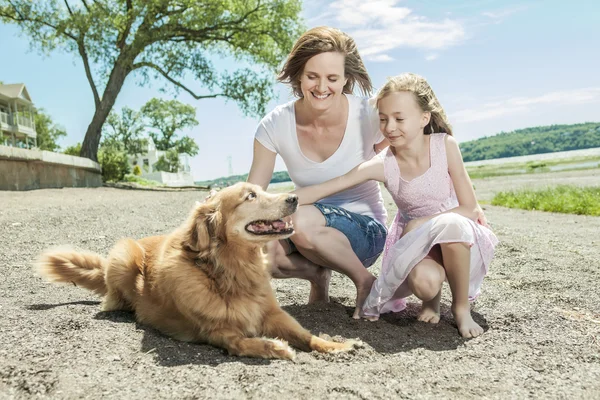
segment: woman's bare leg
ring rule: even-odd
[[[302,206],[294,215],[294,222],[297,232],[291,239],[301,254],[314,263],[346,275],[352,280],[356,287],[357,291],[355,311],[352,318],[358,319],[362,305],[369,293],[375,278],[363,265],[354,252],[349,241],[345,235],[336,229],[325,226],[325,218],[315,206]]]
[[[271,259],[271,274],[273,278],[281,279],[294,278],[304,279],[309,281],[311,286],[308,303],[321,302],[329,302],[329,296],[328,294],[331,271],[316,264],[309,260],[298,252],[290,253],[288,244],[283,241],[273,241],[268,244],[267,250]]]

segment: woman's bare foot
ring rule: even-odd
[[[463,338],[473,338],[478,336],[483,333],[483,328],[476,323],[472,318],[471,313],[470,306],[467,304],[466,306],[462,306],[458,307],[453,305],[451,309],[458,327],[459,332]]]
[[[354,313],[352,317],[354,319],[360,319],[360,313],[362,309],[363,304],[370,292],[373,282],[377,279],[373,275],[369,274],[368,278],[363,282],[357,284],[357,288],[356,307]]]
[[[428,323],[437,324],[440,319],[440,311],[441,289],[438,294],[432,299],[428,301],[423,301],[421,309],[417,319],[420,321]]]
[[[319,267],[314,277],[310,279],[311,287],[308,303],[309,304],[320,302],[329,302],[329,294],[328,294],[331,275],[331,270],[321,267]]]

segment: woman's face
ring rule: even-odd
[[[336,104],[339,99],[343,94],[343,89],[347,82],[344,66],[345,62],[345,55],[335,52],[326,52],[317,55],[309,59],[305,65],[303,72],[300,78],[300,87],[306,104],[317,110],[323,110],[329,108],[332,104]]]

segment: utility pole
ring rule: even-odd
[[[232,157],[230,154],[227,158],[228,164],[228,176],[232,176],[233,174],[232,161]]]

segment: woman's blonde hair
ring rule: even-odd
[[[424,128],[424,133],[427,134],[444,132],[452,136],[452,129],[447,119],[446,114],[436,96],[433,90],[426,80],[426,79],[416,74],[410,73],[405,73],[400,75],[390,78],[379,91],[376,98],[377,105],[385,97],[394,92],[405,91],[413,93],[418,104],[422,111],[431,113],[430,122]]]
[[[296,42],[277,78],[278,81],[290,85],[295,96],[303,97],[300,87],[300,79],[307,61],[316,55],[327,52],[335,52],[343,54],[345,59],[344,69],[347,82],[343,89],[343,93],[351,94],[357,84],[364,95],[370,95],[373,89],[372,83],[360,56],[355,42],[352,38],[340,30],[325,26],[309,29]]]

